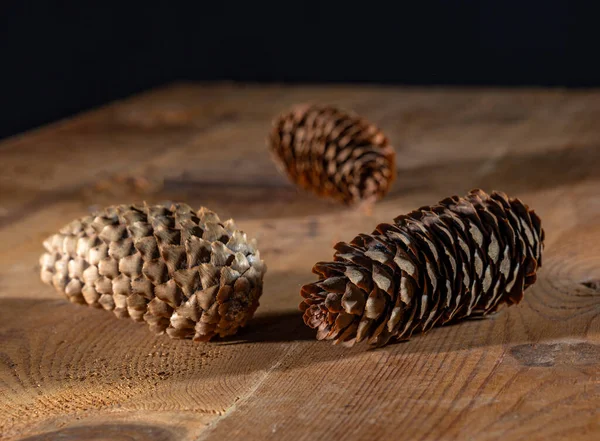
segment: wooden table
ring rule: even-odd
[[[600,440],[600,122],[600,91],[347,87],[304,87],[177,84],[129,99],[0,143],[0,437],[11,439],[62,439],[211,440],[421,440]],[[360,345],[350,349],[316,341],[297,311],[300,285],[314,279],[310,271],[314,262],[331,258],[333,242],[348,239],[406,211],[474,187],[502,190],[529,203],[540,215],[547,233],[544,267],[522,303],[483,320],[468,321],[377,350]],[[177,200],[210,207],[257,237],[269,269],[260,309],[248,328],[233,339],[205,344],[153,336],[144,326],[103,311],[71,304],[39,280],[37,263],[43,238],[97,206],[143,200],[150,202]],[[368,215],[296,191],[274,168],[264,144],[272,117],[295,103],[313,101],[337,104],[354,110],[379,124],[394,142],[398,156],[398,178],[390,194]]]

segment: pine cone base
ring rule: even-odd
[[[408,340],[415,331],[425,332],[435,326],[469,317],[483,316],[497,310],[502,304],[511,305],[519,302],[527,288],[535,282],[537,268],[541,266],[544,234],[539,217],[518,199],[510,198],[500,191],[489,195],[477,188],[463,198],[455,196],[395,218],[393,224],[381,223],[372,234],[360,234],[349,243],[337,243],[333,262],[318,262],[313,269],[320,280],[302,287],[300,308],[306,325],[318,329],[317,338],[349,344],[366,340],[371,344],[381,346],[392,340]]]
[[[248,240],[246,234],[236,228],[232,220],[221,222],[217,215],[204,207],[195,212],[186,204],[176,204],[170,207],[123,205],[109,207],[95,214],[73,221],[43,242],[46,251],[40,259],[42,281],[53,286],[72,302],[112,311],[119,318],[129,317],[136,321],[147,323],[152,331],[159,334],[165,333],[174,338],[192,338],[199,341],[208,341],[217,334],[222,337],[233,334],[251,318],[259,304],[266,267],[261,259],[254,240]]]

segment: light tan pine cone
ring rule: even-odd
[[[524,290],[536,281],[536,269],[541,266],[544,234],[539,217],[518,199],[509,198],[503,193],[495,192],[489,195],[480,190],[472,190],[465,198],[455,196],[442,200],[436,205],[422,207],[408,214],[397,217],[392,224],[381,223],[372,234],[360,234],[349,243],[337,243],[333,262],[318,262],[313,269],[321,280],[302,287],[300,308],[304,313],[304,321],[308,326],[318,329],[317,338],[352,344],[366,339],[370,344],[383,345],[392,340],[408,340],[414,331],[426,331],[434,326],[471,316],[480,316],[493,312],[502,304],[515,304],[522,299]]]
[[[275,162],[289,177],[297,185],[322,197],[332,198],[346,204],[372,203],[382,198],[388,191],[395,176],[395,153],[386,136],[374,125],[362,118],[331,106],[311,105],[300,105],[282,115],[273,122],[273,129],[270,136],[270,146]]]
[[[266,267],[261,259],[254,240],[248,240],[245,233],[237,229],[232,219],[222,223],[215,213],[203,207],[196,212],[184,204],[175,204],[170,207],[123,205],[109,207],[97,213],[72,222],[43,242],[47,252],[41,256],[41,279],[65,294],[70,301],[112,311],[120,318],[129,317],[136,321],[145,321],[154,333],[165,333],[174,338],[193,338],[199,341],[207,341],[216,335],[222,336],[232,335],[252,317],[259,304]]]

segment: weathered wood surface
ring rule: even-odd
[[[452,89],[413,89],[366,87],[297,87],[182,84],[154,91],[0,143],[0,439],[59,439],[226,440],[394,439],[399,440],[600,440],[600,91]],[[300,284],[314,279],[310,272],[313,262],[330,258],[334,241],[347,240],[401,213],[452,194],[462,194],[473,187],[501,190],[519,197],[536,209],[548,234],[543,269],[522,303],[488,318],[437,329],[409,341],[373,351],[362,345],[348,349],[313,340],[313,333],[303,326],[297,309]],[[37,264],[42,239],[73,218],[86,214],[92,206],[144,200],[151,202],[177,200],[206,205],[226,217],[231,216],[250,234],[256,236],[269,269],[261,307],[250,327],[233,340],[204,344],[152,336],[144,326],[95,309],[72,305],[39,281]],[[272,116],[294,103],[311,101],[336,104],[355,110],[380,125],[392,139],[398,154],[398,178],[390,194],[368,215],[312,198],[295,190],[275,169],[264,145]]]

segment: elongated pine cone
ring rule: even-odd
[[[382,198],[387,192],[395,176],[395,152],[385,135],[374,125],[364,119],[331,106],[303,105],[294,108],[274,121],[270,139],[270,146],[276,163],[289,177],[297,185],[322,197],[332,198],[349,205],[364,202],[374,202]]]
[[[394,224],[380,224],[372,234],[360,234],[349,243],[337,243],[333,262],[318,262],[313,269],[321,280],[302,287],[300,308],[304,313],[304,321],[308,326],[318,329],[317,338],[352,344],[367,339],[370,344],[383,345],[392,339],[407,340],[415,330],[425,332],[435,325],[471,316],[481,316],[494,311],[502,304],[515,304],[522,299],[524,290],[536,281],[536,269],[541,266],[544,235],[539,217],[518,199],[509,198],[503,193],[495,192],[489,195],[480,190],[472,190],[465,198],[451,197],[394,219]]]
[[[215,213],[203,207],[196,212],[184,204],[175,204],[170,207],[123,205],[109,207],[97,213],[72,222],[44,242],[46,253],[41,256],[41,279],[65,294],[70,301],[113,311],[118,318],[130,317],[137,322],[145,321],[156,334],[165,332],[172,338],[193,338],[199,341],[209,341],[214,335],[225,336],[233,334],[251,318],[259,304],[266,267],[261,259],[254,240],[248,240],[245,233],[237,229],[232,219],[222,223]]]

